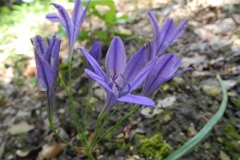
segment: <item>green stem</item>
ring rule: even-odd
[[[74,149],[76,149],[76,147],[75,147],[71,144],[65,140],[61,137],[60,136],[55,129],[52,121],[49,121],[50,127],[57,137],[63,141],[65,143]]]
[[[86,154],[89,160],[94,160],[94,158],[92,154],[90,153],[88,154]]]
[[[72,81],[71,76],[72,62],[70,61],[68,61],[68,72],[69,86],[69,90],[71,98],[73,99],[72,94]]]
[[[97,141],[97,143],[101,140],[111,132],[118,126],[127,118],[131,115],[138,109],[139,105],[135,105],[133,109],[120,120],[111,128]]]
[[[100,134],[101,134],[105,127],[108,122],[111,118],[116,112],[120,106],[120,103],[119,106],[118,104],[116,108],[115,106],[115,108],[112,112],[104,122],[101,128],[101,130]]]
[[[90,91],[89,90],[87,104],[86,105],[84,113],[84,131],[86,131],[86,125],[87,113],[90,103],[91,98],[92,96],[92,92]]]
[[[82,135],[83,138],[84,136],[82,134],[83,134],[82,129],[81,123],[80,122],[78,118],[77,112],[75,108],[73,100],[69,92],[68,91],[67,87],[64,81],[63,80],[61,73],[59,73],[59,79],[63,86],[66,92],[71,104],[71,107],[74,119],[75,126],[77,130],[79,137],[80,141],[84,144],[87,144],[86,140],[83,141],[86,143],[83,143],[81,136]],[[81,131],[82,133],[81,135]]]
[[[100,121],[101,121],[99,117],[97,120],[96,133],[96,134],[92,142],[89,147],[90,150],[92,150],[96,145],[98,141],[97,140],[99,132]]]

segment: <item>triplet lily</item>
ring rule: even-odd
[[[147,96],[148,96],[162,84],[176,76],[177,76],[189,70],[192,70],[192,68],[187,68],[179,72],[176,72],[179,68],[182,61],[182,58],[178,58],[173,54],[169,53],[169,54],[162,55],[163,52],[182,35],[186,26],[187,19],[185,19],[175,30],[174,28],[174,24],[173,19],[167,19],[161,29],[160,28],[158,24],[158,22],[156,18],[153,14],[152,12],[148,12],[149,17],[153,28],[154,35],[154,39],[151,43],[149,40],[149,44],[147,52],[146,61],[147,62],[154,58],[154,57],[158,57],[158,59],[145,81],[143,87],[142,95]]]
[[[153,14],[153,13],[149,11],[148,13],[153,30],[154,34],[154,39],[153,41],[149,43],[150,48],[148,49],[150,50],[148,54],[149,54],[148,56],[152,57],[156,56],[158,57],[173,43],[177,40],[179,39],[179,38],[183,33],[185,29],[186,25],[187,19],[186,19],[180,23],[176,29],[175,30],[173,19],[167,18],[169,19],[166,19],[160,30],[160,28],[158,24],[158,22],[156,18]]]
[[[57,9],[58,13],[59,14],[54,13],[50,13],[46,15],[46,18],[53,22],[58,22],[65,28],[69,41],[69,61],[71,61],[74,44],[76,41],[78,37],[82,24],[85,19],[87,10],[88,9],[88,5],[90,1],[87,4],[85,8],[85,10],[83,10],[81,0],[75,0],[75,2],[74,9],[72,14],[72,18],[70,18],[65,8],[64,7],[60,5],[55,3],[50,3]]]
[[[56,36],[53,36],[52,40],[47,39],[47,44],[42,37],[38,35],[33,40],[34,52],[37,71],[38,87],[40,91],[45,91],[47,95],[48,103],[48,118],[50,122],[52,119],[53,111],[53,107],[55,99],[55,91],[57,86],[57,82],[59,71],[59,53],[61,41],[56,38]]]
[[[107,92],[107,96],[104,109],[101,114],[102,117],[106,115],[110,109],[121,102],[127,102],[142,105],[151,106],[155,105],[153,101],[147,97],[131,94],[131,92],[139,87],[146,78],[158,58],[155,58],[145,65],[144,66],[145,61],[146,49],[145,45],[138,50],[136,54],[134,54],[130,60],[126,64],[126,55],[124,45],[122,41],[119,37],[114,37],[110,45],[106,55],[105,63],[106,71],[106,75],[101,68],[96,60],[88,53],[83,48],[79,48],[92,66],[95,72],[90,71],[89,69],[85,69],[86,74],[93,79],[99,83],[105,88]]]
[[[168,53],[159,57],[157,61],[145,81],[142,93],[142,95],[147,96],[148,96],[162,84],[167,81],[171,79],[176,76],[177,76],[189,70],[192,70],[192,68],[187,68],[179,72],[176,71],[179,69],[182,59],[183,58],[178,58],[173,54],[172,53]]]

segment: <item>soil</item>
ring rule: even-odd
[[[178,24],[180,19],[188,18],[188,25],[182,37],[167,50],[183,58],[181,69],[192,66],[195,70],[184,74],[164,84],[153,94],[153,98],[156,103],[156,108],[146,109],[148,107],[141,107],[109,135],[98,144],[99,148],[94,154],[95,158],[100,160],[136,160],[155,159],[146,156],[144,152],[139,149],[141,145],[139,135],[149,138],[160,133],[159,143],[165,142],[170,146],[162,156],[165,157],[181,146],[202,129],[207,122],[217,111],[222,100],[222,94],[215,74],[220,74],[228,90],[229,99],[227,108],[222,118],[201,143],[180,159],[185,160],[220,160],[240,159],[240,74],[240,40],[240,18],[239,5],[233,3],[216,5],[204,3],[198,3],[179,1],[165,3],[156,1],[150,2],[141,1],[135,3],[126,0],[117,2],[117,12],[121,14],[128,14],[133,20],[123,24],[116,25],[116,28],[124,28],[124,32],[138,35],[123,39],[127,52],[129,56],[135,53],[139,47],[143,45],[147,39],[152,39],[152,32],[147,13],[151,9],[161,23],[167,16],[175,19]],[[44,159],[41,155],[45,149],[58,156],[50,155],[55,160],[83,160],[88,158],[66,146],[52,133],[47,120],[46,101],[45,94],[40,92],[23,77],[15,77],[7,84],[0,86],[0,91],[4,98],[0,100],[0,159],[9,160],[22,159],[26,160],[35,159]],[[56,95],[56,104],[54,118],[54,124],[63,137],[76,146],[81,146],[76,135],[69,101],[63,88],[60,84]],[[88,77],[83,73],[84,65],[84,59],[78,51],[74,49],[73,72],[73,93],[76,109],[81,118],[83,114],[85,105],[87,101],[88,83]],[[94,82],[90,109],[88,111],[87,128],[89,137],[95,130],[96,120],[104,104],[105,90]],[[129,104],[123,104],[109,122],[109,127],[119,121],[122,116],[129,112],[133,105]],[[67,80],[67,69],[63,67],[60,71]],[[101,64],[104,65],[104,55],[107,49],[107,44],[104,48]],[[80,43],[88,48],[92,41]],[[21,130],[21,124],[24,124],[25,131]],[[92,23],[87,21],[85,27]],[[134,5],[137,10],[133,10]],[[28,64],[29,58],[25,62]]]

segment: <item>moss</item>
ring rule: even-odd
[[[235,128],[232,124],[227,124],[225,128],[224,127],[223,131],[226,135],[226,137],[222,137],[223,141],[223,142],[225,146],[224,150],[230,155],[231,155],[234,160],[238,158],[240,150],[240,133],[239,135]]]
[[[170,145],[162,138],[161,133],[158,133],[153,136],[154,137],[148,138],[142,135],[136,135],[136,138],[140,139],[139,144],[137,147],[137,151],[147,157],[148,160],[156,159],[161,160],[166,155],[167,151],[171,149]]]

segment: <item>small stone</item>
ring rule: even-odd
[[[220,160],[230,160],[229,156],[224,152],[225,151],[220,150]]]
[[[168,114],[164,115],[164,118],[163,119],[165,123],[169,122],[171,120],[171,116]]]
[[[217,137],[217,141],[221,143],[224,141],[220,138],[222,137]]]
[[[193,123],[190,123],[190,127],[189,125],[187,135],[188,137],[192,137],[197,133],[197,129],[196,131],[195,127]]]
[[[141,159],[140,158],[140,156],[138,155],[133,155],[133,158],[137,160]]]
[[[123,157],[125,154],[126,153],[122,150],[119,149],[115,150],[115,155],[118,157]]]
[[[182,132],[178,133],[182,136],[186,135]]]
[[[65,109],[62,108],[58,110],[58,113],[62,114],[65,113]]]
[[[221,91],[219,88],[219,87],[214,86],[204,85],[202,88],[203,92],[207,95],[211,97],[215,97],[219,95],[220,95]]]
[[[121,133],[117,135],[117,139],[120,139],[124,137],[124,133]]]
[[[207,149],[209,149],[211,145],[207,142],[205,144],[204,142],[204,147]]]
[[[172,80],[175,81],[179,86],[180,84],[180,86],[185,84],[185,80],[181,77],[176,77]]]

